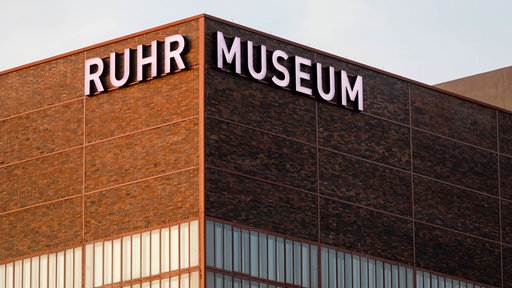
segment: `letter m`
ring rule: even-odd
[[[237,74],[241,74],[241,45],[239,37],[235,37],[232,44],[231,48],[229,51],[223,33],[217,30],[217,68],[222,69],[224,64],[224,58],[228,64],[232,64],[233,60],[235,61],[235,70]]]
[[[348,77],[346,71],[342,70],[341,73],[341,101],[343,106],[347,107],[347,93],[350,100],[357,103],[357,110],[363,111],[363,80],[362,76],[357,76],[352,88]],[[357,102],[355,101],[357,97]]]

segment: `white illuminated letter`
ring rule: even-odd
[[[317,86],[317,90],[321,98],[327,101],[331,101],[334,98],[335,94],[334,72],[334,67],[330,66],[329,67],[329,92],[325,93],[323,89],[323,77],[322,73],[323,71],[321,63],[316,63]]]
[[[91,84],[90,86],[91,81],[94,81],[94,85],[95,85],[98,92],[103,92],[104,90],[103,86],[101,82],[100,77],[103,72],[104,66],[102,59],[98,58],[93,58],[85,61],[85,65],[84,63],[85,68],[84,87],[84,92],[86,96],[87,96],[91,94]],[[91,73],[91,69],[93,65],[97,65],[97,69],[95,73]]]
[[[174,59],[179,69],[185,69],[185,65],[181,55],[185,47],[185,38],[181,35],[177,34],[177,35],[170,36],[165,38],[164,46],[165,54],[165,64],[164,73],[171,73],[171,60]],[[178,45],[175,50],[170,50],[172,49],[171,44],[176,41]]]
[[[351,101],[356,101],[356,96],[358,101],[358,105],[357,109],[360,111],[363,111],[363,80],[362,76],[357,76],[353,87],[351,87],[346,71],[341,70],[341,86],[342,94],[341,98],[343,106],[347,106],[347,93]]]
[[[265,78],[267,69],[266,56],[266,47],[265,45],[261,45],[260,51],[261,61],[261,69],[259,73],[257,73],[254,69],[254,61],[253,42],[251,41],[247,41],[248,63],[248,68],[251,75],[254,79],[258,80],[262,80]]]
[[[119,81],[116,77],[117,67],[116,63],[117,53],[114,52],[110,54],[110,81],[113,86],[118,87],[122,86],[127,83],[129,77],[130,71],[130,50],[131,49],[127,48],[124,50],[124,54],[123,69],[124,69],[122,78]]]
[[[156,40],[151,42],[151,53],[148,57],[144,57],[144,46],[142,45],[138,45],[137,48],[137,81],[142,81],[143,79],[143,66],[147,65],[151,65],[151,77],[156,77],[157,75],[157,42]]]
[[[235,70],[237,74],[241,74],[241,54],[240,52],[241,48],[240,39],[239,37],[235,37],[232,45],[230,50],[228,50],[223,33],[217,30],[217,68],[223,69],[223,61],[225,56],[227,63],[231,64],[235,59],[235,63],[236,67]]]
[[[272,61],[273,65],[279,72],[283,73],[284,77],[283,79],[280,79],[275,76],[272,77],[272,81],[277,85],[281,87],[287,87],[289,84],[290,80],[290,76],[289,72],[286,67],[282,65],[278,62],[278,58],[282,58],[286,61],[288,59],[288,55],[284,52],[281,50],[277,50],[273,52],[272,57]]]
[[[311,66],[311,60],[297,56],[295,56],[295,77],[296,91],[299,92],[309,95],[312,95],[312,89],[302,86],[301,81],[301,79],[310,80],[310,74],[305,72],[301,71],[301,65]]]

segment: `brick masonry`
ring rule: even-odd
[[[480,105],[399,77],[209,17],[205,16],[205,55],[200,55],[200,16],[88,48],[20,69],[0,73],[1,100],[0,119],[0,263],[118,235],[198,217],[203,203],[206,216],[399,262],[496,286],[512,287],[512,145],[512,117],[509,113]],[[215,68],[214,31],[267,45],[268,50],[280,49],[291,55],[297,55],[364,77],[364,112],[357,112]],[[110,52],[118,52],[178,33],[186,35],[188,69],[90,97],[83,96],[83,60],[94,57],[108,58]],[[205,78],[204,95],[200,95],[200,78]],[[203,166],[205,170],[204,188],[200,185]],[[204,163],[200,150],[204,132]],[[205,203],[199,201],[204,190]],[[199,109],[204,104],[204,115]]]

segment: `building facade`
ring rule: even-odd
[[[0,127],[0,287],[434,287],[512,287],[512,145],[512,114],[507,110],[470,101],[466,98],[207,15],[200,15],[0,73],[1,100]]]

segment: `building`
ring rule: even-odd
[[[0,73],[1,101],[0,132],[0,287],[428,287],[512,287],[512,129],[511,111],[490,106],[429,86],[207,15],[200,15]]]
[[[512,82],[511,84],[512,66],[503,68],[458,79],[434,85],[437,87],[472,98],[478,101],[500,107],[512,112],[512,97],[510,96],[512,92]]]

